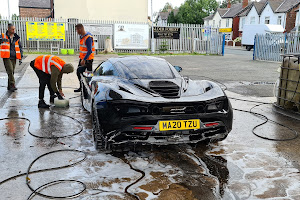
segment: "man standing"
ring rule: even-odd
[[[44,98],[44,93],[46,85],[47,85],[50,95],[50,103],[54,103],[55,94],[57,95],[58,99],[63,100],[64,92],[63,94],[62,87],[62,79],[63,73],[71,73],[75,70],[72,64],[67,64],[60,58],[56,56],[48,55],[44,55],[42,56],[38,56],[35,60],[31,61],[30,65],[33,69],[37,75],[39,79],[39,102],[38,107],[41,108],[49,108],[50,106],[45,103]]]
[[[81,74],[87,70],[90,71],[92,71],[92,67],[94,56],[95,49],[93,37],[91,34],[91,33],[85,31],[84,26],[81,24],[77,24],[75,27],[77,32],[80,36],[80,52],[79,59],[80,57],[78,68],[77,70],[77,74],[79,82],[80,83],[81,75]],[[76,92],[80,92],[81,90],[81,84],[80,84],[80,88],[73,91]]]
[[[6,33],[2,33],[0,37],[0,44],[1,44],[0,48],[1,58],[3,58],[3,60],[8,76],[8,83],[7,90],[13,91],[17,90],[16,86],[15,85],[14,73],[16,64],[16,60],[18,59],[20,64],[23,56],[23,52],[22,47],[20,40],[20,38],[15,32],[15,26],[12,24],[8,24],[8,29]]]

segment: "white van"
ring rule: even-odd
[[[278,33],[282,33],[284,32],[284,28],[280,25],[264,24],[259,24],[257,25],[244,25],[243,29],[242,40],[241,42],[243,46],[245,46],[248,51],[250,51],[254,46],[254,39],[256,34],[264,34],[262,35],[269,34]]]

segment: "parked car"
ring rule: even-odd
[[[245,46],[248,51],[250,51],[254,46],[254,41],[255,37],[257,34],[264,35],[269,34],[267,35],[274,34],[282,33],[284,32],[284,28],[280,25],[264,24],[258,24],[256,25],[244,25],[243,29],[242,40],[242,45]]]
[[[205,140],[214,140],[218,141],[226,138],[232,128],[233,116],[232,108],[229,100],[224,92],[219,85],[213,82],[205,80],[201,80],[195,81],[180,75],[181,67],[177,66],[173,66],[165,60],[160,58],[143,56],[130,56],[128,57],[111,58],[101,64],[92,73],[85,73],[82,77],[82,106],[91,113],[93,122],[93,133],[95,144],[98,149],[102,148],[107,149],[113,144],[132,143],[145,143],[162,145],[184,143],[195,143]]]

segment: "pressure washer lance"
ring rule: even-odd
[[[64,100],[55,99],[54,102],[54,106],[60,108],[64,108],[69,107],[69,99],[62,99]]]

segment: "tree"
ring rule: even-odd
[[[173,10],[173,5],[172,7],[171,3],[167,2],[164,7],[161,11],[162,12],[170,12],[168,11]]]
[[[16,14],[13,14],[12,16],[12,20],[18,20],[19,18],[20,17]]]
[[[218,6],[218,2],[215,0],[186,0],[184,4],[183,4],[179,7],[179,11],[176,17],[178,22],[178,23],[193,24],[203,24],[204,22],[203,18],[204,18],[209,15],[215,10],[216,10]]]
[[[228,2],[228,0],[223,0],[221,4],[220,3],[220,8],[227,8]],[[230,0],[231,4],[241,3],[242,0]]]
[[[169,15],[168,19],[168,23],[178,23],[178,19],[176,14],[176,17],[173,10],[172,10]]]

